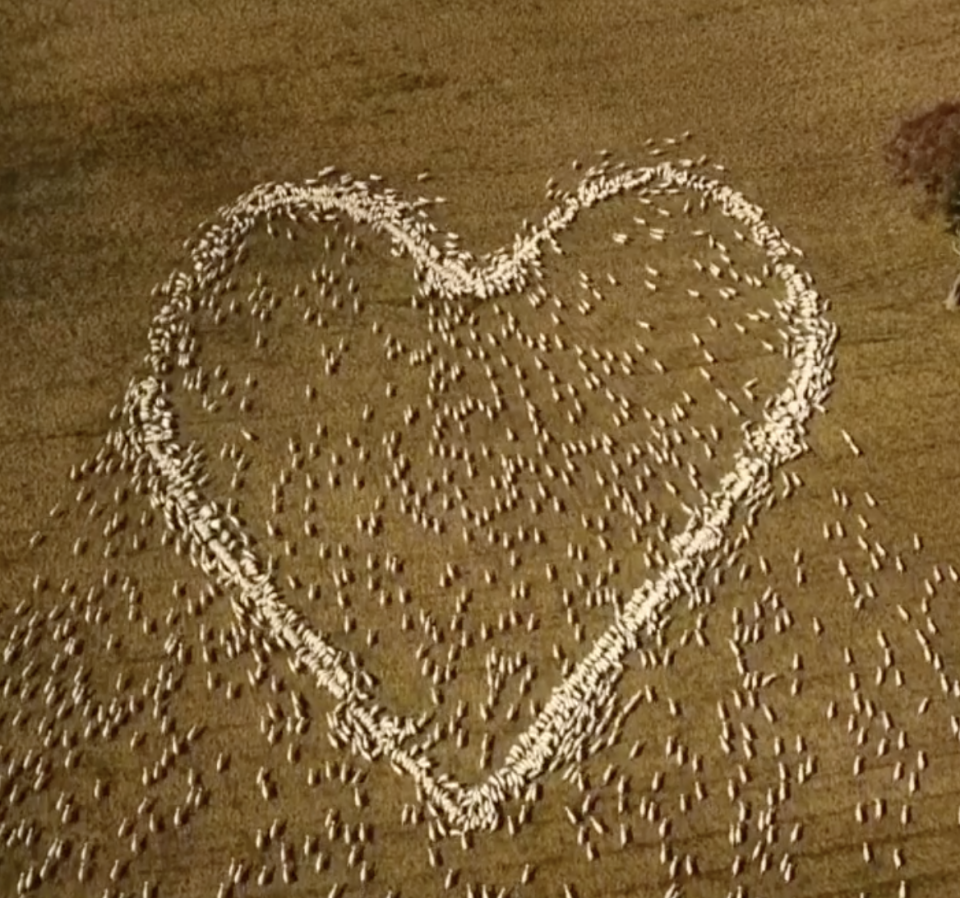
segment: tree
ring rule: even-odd
[[[901,122],[894,134],[884,146],[884,156],[893,173],[896,184],[916,186],[920,191],[918,214],[922,219],[936,213],[945,219],[946,231],[954,237],[954,250],[960,254],[960,247],[956,242],[960,234],[960,103],[943,101],[927,111]],[[960,308],[960,275],[957,275],[944,304],[951,309]]]

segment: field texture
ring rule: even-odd
[[[577,896],[891,896],[960,896],[960,555],[954,422],[960,318],[941,307],[957,260],[935,222],[920,222],[886,177],[879,149],[899,117],[936,102],[960,77],[955,3],[650,2],[124,2],[0,3],[0,421],[0,896]]]

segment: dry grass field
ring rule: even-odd
[[[513,3],[90,0],[82,3],[0,1],[0,421],[0,896],[645,896],[960,896],[960,568],[955,431],[960,318],[941,307],[958,261],[937,225],[912,218],[910,198],[889,185],[879,148],[899,117],[943,98],[960,77],[955,45],[960,9],[948,0],[851,2],[772,0],[519,0]],[[832,396],[808,424],[808,451],[777,470],[756,516],[738,511],[699,589],[687,590],[568,724],[572,746],[494,807],[494,827],[470,827],[429,793],[428,781],[461,796],[515,762],[511,751],[643,586],[675,568],[674,538],[736,460],[743,422],[758,422],[789,374],[783,288],[738,224],[691,191],[636,190],[584,210],[544,253],[536,287],[442,301],[421,291],[424,272],[382,232],[345,214],[251,219],[241,260],[213,290],[190,285],[182,319],[194,339],[165,377],[180,445],[196,447],[205,493],[234,518],[288,606],[334,647],[343,674],[399,721],[416,721],[389,761],[343,744],[359,704],[338,700],[231,588],[200,568],[182,523],[166,522],[157,480],[123,453],[128,385],[147,376],[148,331],[168,298],[170,272],[192,272],[202,226],[260,183],[305,182],[327,164],[366,183],[361,191],[423,202],[438,250],[482,256],[514,245],[590,176],[684,160],[760,207],[794,247],[838,331]],[[428,759],[423,779],[401,769],[404,758]]]

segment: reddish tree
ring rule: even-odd
[[[916,210],[923,219],[937,212],[945,219],[946,230],[956,236],[960,234],[960,103],[943,101],[926,112],[901,122],[895,133],[884,146],[884,156],[898,184],[913,185],[919,188],[921,198]],[[946,303],[949,308],[960,307],[960,275],[951,287]]]

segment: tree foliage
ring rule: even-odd
[[[924,218],[934,213],[942,215],[949,231],[960,235],[960,102],[943,101],[927,111],[901,122],[893,135],[884,146],[884,156],[898,184],[911,185],[919,188],[918,213]]]

